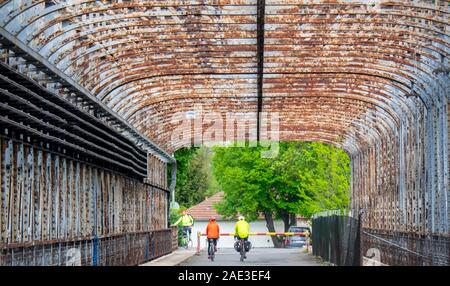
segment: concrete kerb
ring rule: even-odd
[[[196,254],[196,250],[194,249],[188,249],[190,250],[182,249],[178,249],[173,252],[164,256],[158,258],[140,265],[141,266],[175,266],[181,263],[190,258]]]

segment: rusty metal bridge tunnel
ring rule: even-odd
[[[277,135],[281,141],[320,141],[341,147],[350,155],[352,176],[352,209],[365,211],[363,230],[385,240],[367,236],[362,243],[365,249],[375,247],[382,250],[382,262],[389,264],[423,265],[450,264],[449,126],[450,122],[450,5],[444,0],[242,0],[0,0],[0,265],[64,265],[77,253],[83,265],[135,265],[172,251],[168,212],[174,176],[168,177],[168,169],[175,170],[173,152],[202,136],[202,129],[174,124],[174,114],[184,114],[198,108],[222,116],[241,114],[254,115],[242,126],[227,126],[230,130],[244,127],[255,131],[259,140],[263,113],[278,115]],[[420,255],[392,248],[385,241],[393,240]],[[173,137],[179,131],[189,133],[188,140]]]

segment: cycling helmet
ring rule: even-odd
[[[239,216],[238,220],[245,220],[244,216]]]

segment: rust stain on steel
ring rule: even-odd
[[[0,244],[17,243],[30,243],[35,240],[56,240],[88,237],[92,235],[105,236],[126,232],[145,231],[165,228],[167,224],[165,212],[167,205],[167,192],[161,189],[167,188],[166,164],[156,157],[149,155],[149,181],[157,187],[152,187],[137,180],[78,161],[42,150],[10,139],[1,138],[1,170],[3,185],[2,189],[1,236]]]
[[[450,49],[449,2],[440,0],[388,1],[332,1],[266,0],[264,34],[264,68],[262,112],[279,113],[280,140],[316,140],[341,146],[352,158],[352,208],[368,210],[363,227],[387,235],[394,231],[412,233],[408,238],[423,235],[441,236],[449,233],[449,151],[449,77],[448,72]],[[172,141],[172,132],[178,127],[170,118],[176,112],[184,113],[200,105],[205,112],[219,112],[224,119],[227,112],[257,112],[257,0],[163,1],[133,1],[108,3],[86,0],[61,2],[46,6],[44,1],[21,2],[3,1],[0,10],[3,26],[89,90],[144,134],[171,152],[192,142],[192,138],[186,141]],[[17,195],[27,190],[27,184],[20,180],[5,182],[16,187],[8,196],[11,210],[18,208]],[[20,165],[36,158],[36,154],[18,158],[19,149],[11,159]],[[11,216],[11,220],[31,221],[27,212],[20,218]],[[68,172],[76,167],[67,162],[60,166]],[[147,170],[153,170],[154,159],[148,159]],[[62,182],[66,187],[76,181],[72,178]],[[10,235],[14,236],[17,230],[5,230]],[[201,130],[195,130],[191,136],[201,135]],[[42,171],[47,167],[43,156]],[[160,176],[156,170],[150,177]],[[254,127],[250,122],[243,127]]]
[[[97,236],[101,242],[136,236],[155,236],[151,232],[163,231],[167,226],[166,212],[168,201],[168,196],[166,191],[100,168],[56,154],[13,140],[0,137],[1,154],[0,169],[2,182],[1,197],[2,206],[0,216],[0,248],[2,249],[0,265],[60,265],[66,262],[66,246],[75,246],[83,248],[84,244],[96,243]],[[167,246],[161,239],[156,246],[152,241],[150,247],[164,246],[164,249],[155,249],[153,254],[126,261],[119,260],[128,252],[127,247],[142,247],[137,241],[122,245],[119,241],[114,242],[115,247],[103,250],[107,257],[118,261],[98,262],[98,265],[137,264],[171,251],[171,231],[167,230],[164,236],[168,241]],[[166,169],[165,163],[153,156],[149,156],[150,167],[148,181],[162,188],[167,188]],[[59,259],[47,261],[43,256],[52,252],[48,247],[55,247],[54,253]],[[17,253],[29,253],[30,257],[17,256]],[[93,252],[86,252],[86,258],[92,259]],[[84,261],[82,265],[90,265],[89,261]],[[131,251],[137,255],[136,250]]]

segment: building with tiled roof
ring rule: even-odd
[[[213,216],[218,220],[223,220],[222,216],[218,214],[217,210],[214,208],[214,204],[220,202],[223,197],[224,193],[223,192],[219,192],[214,195],[206,199],[200,203],[186,210],[191,215],[192,215],[195,220],[207,220],[212,216]]]

